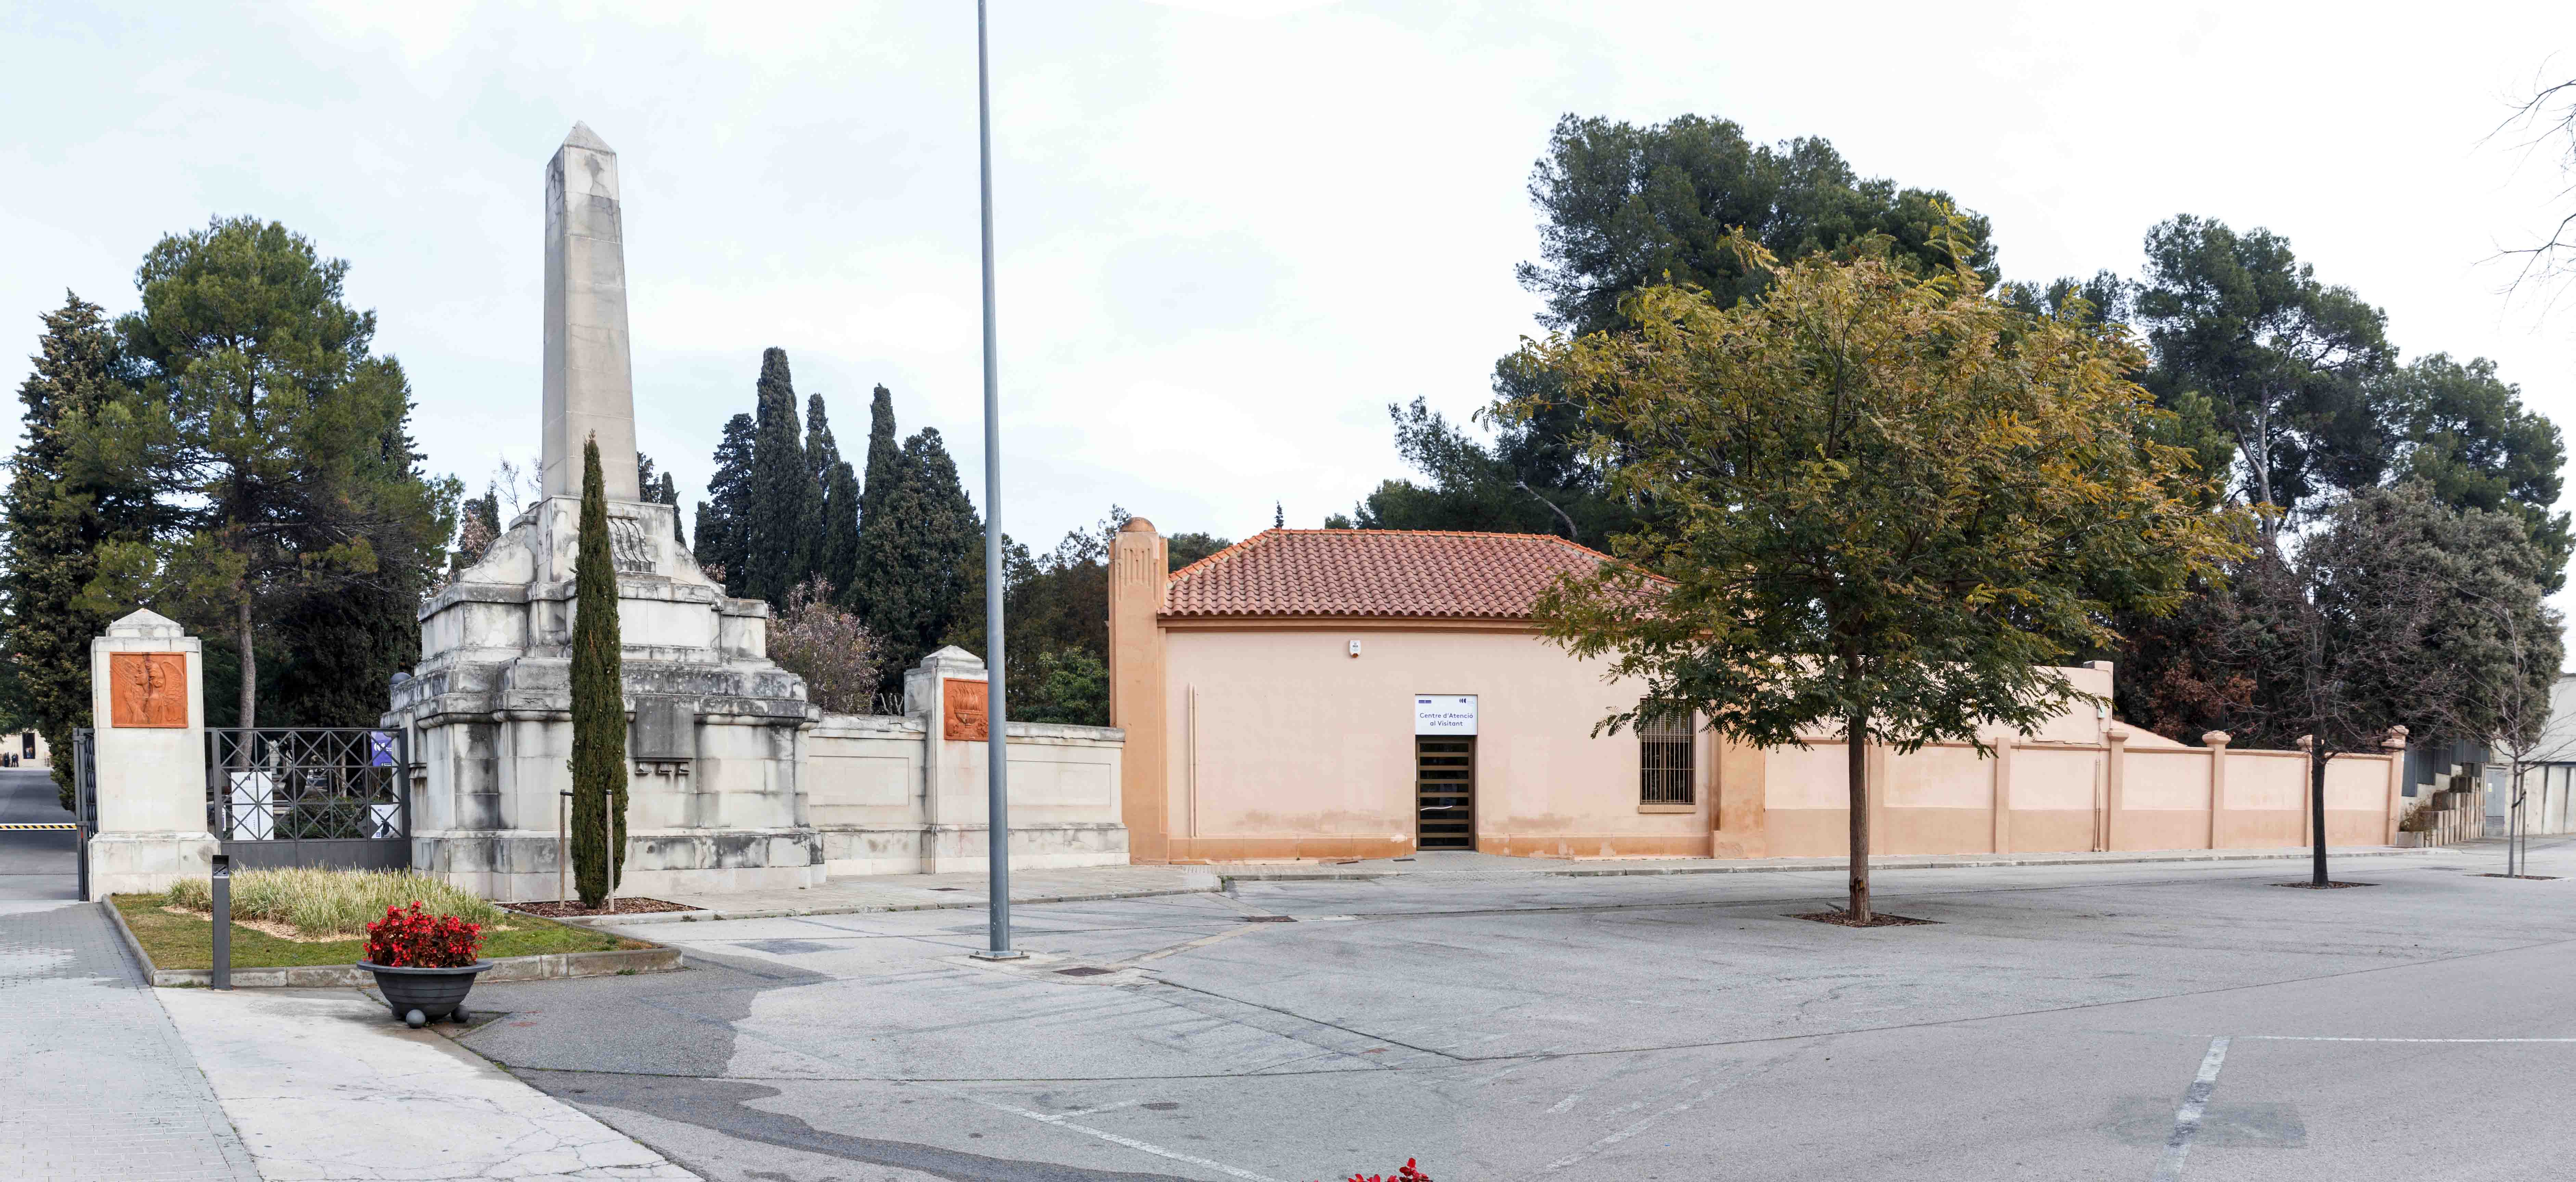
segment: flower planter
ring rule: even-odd
[[[389,966],[360,961],[356,966],[371,972],[394,1017],[415,1028],[443,1018],[466,1019],[461,1005],[479,974],[494,967],[495,962],[487,959],[462,967],[409,967]]]

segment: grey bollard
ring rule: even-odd
[[[230,857],[219,852],[213,856],[211,883],[212,909],[212,989],[230,990],[230,894],[229,885],[231,874]]]

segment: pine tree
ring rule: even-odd
[[[692,554],[700,565],[716,573],[729,595],[744,596],[747,568],[744,559],[747,514],[752,503],[751,474],[756,422],[750,414],[736,414],[728,420],[714,454],[715,470],[709,482],[709,500],[698,503],[695,532],[698,539]]]
[[[90,724],[90,641],[104,629],[109,616],[80,605],[81,593],[97,572],[96,550],[110,541],[140,534],[150,506],[139,490],[71,473],[61,427],[66,417],[84,417],[124,393],[120,344],[100,308],[67,292],[65,306],[42,317],[45,328],[31,374],[20,386],[26,432],[12,462],[12,478],[0,510],[6,529],[6,570],[0,579],[9,614],[0,623],[0,645],[15,670],[29,713],[55,756],[53,771],[65,807],[71,804],[71,730]]]
[[[342,708],[349,701],[381,702],[386,677],[417,632],[416,603],[453,525],[458,483],[424,478],[407,431],[411,391],[398,361],[370,354],[377,319],[342,302],[346,261],[322,258],[311,242],[278,224],[238,217],[159,240],[137,272],[143,307],[117,324],[138,373],[138,390],[106,412],[65,426],[79,454],[96,456],[112,477],[147,489],[165,520],[153,538],[112,541],[98,548],[98,573],[82,594],[89,609],[105,613],[141,601],[209,631],[209,670],[227,657],[238,675],[231,725],[257,725],[262,654],[285,644],[284,664],[338,680],[329,686],[294,684],[288,710],[341,710],[335,721],[355,721]],[[326,619],[298,619],[325,595],[338,597]]]
[[[781,348],[766,349],[758,385],[759,405],[752,460],[752,511],[745,523],[745,583],[740,593],[782,607],[790,590],[811,572],[820,524],[820,493],[808,465],[786,353]]]
[[[597,908],[613,888],[625,856],[627,793],[625,746],[626,719],[622,691],[622,659],[617,582],[610,545],[604,486],[595,436],[586,441],[576,569],[576,594],[570,669],[573,745],[571,767],[573,790],[572,843],[576,889],[585,907]]]

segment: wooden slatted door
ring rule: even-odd
[[[1473,816],[1474,736],[1417,736],[1418,849],[1474,849]]]

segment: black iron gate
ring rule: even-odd
[[[208,824],[237,869],[298,866],[398,869],[410,866],[407,735],[403,731],[360,728],[207,728]]]
[[[97,813],[92,728],[76,728],[73,733],[73,753],[76,873],[78,897],[85,901],[91,899],[89,843],[97,828]]]

